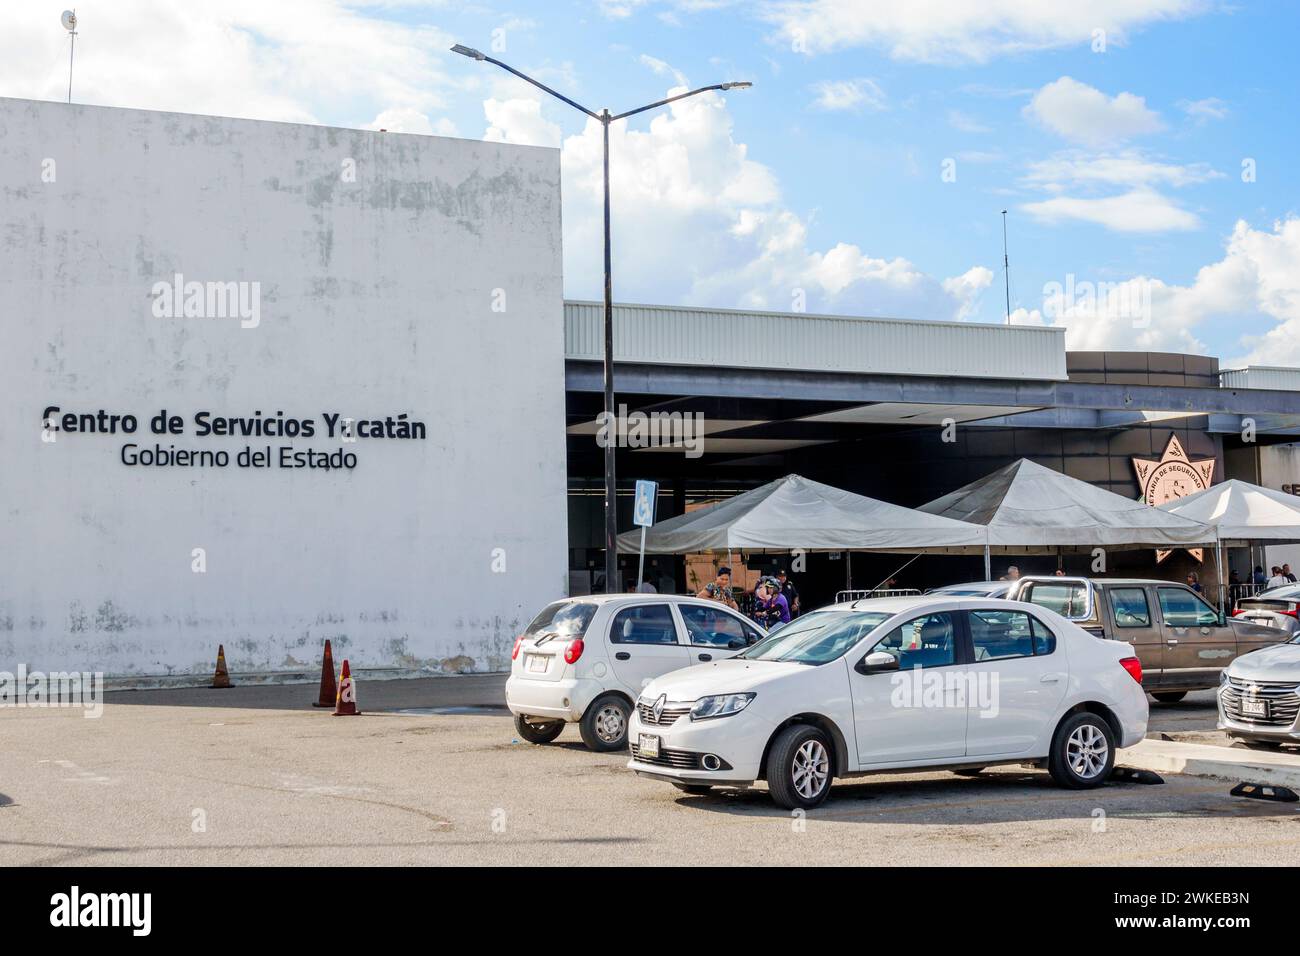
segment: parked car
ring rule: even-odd
[[[1190,691],[1217,688],[1222,669],[1238,656],[1279,642],[1285,635],[1241,618],[1227,618],[1183,583],[1143,579],[1025,576],[1016,582],[1008,597],[1050,608],[1097,636],[1131,644],[1142,662],[1143,686],[1158,702],[1175,703]]]
[[[788,809],[816,807],[826,799],[833,779],[882,772],[947,769],[971,775],[996,764],[1044,764],[1059,785],[1082,789],[1102,785],[1112,771],[1117,748],[1134,745],[1145,734],[1148,712],[1137,658],[1126,644],[1101,641],[1059,615],[1042,608],[1002,600],[927,595],[846,602],[800,618],[731,659],[693,666],[654,680],[640,694],[631,725],[629,768],[639,775],[665,781],[689,793],[704,793],[717,784],[747,786],[763,778],[777,804]]]
[[[698,663],[729,658],[765,636],[764,629],[718,603],[692,597],[668,595],[626,594],[579,597],[556,601],[542,610],[515,641],[505,699],[521,738],[535,744],[549,743],[559,736],[567,722],[578,722],[584,743],[595,752],[625,749],[632,705],[642,687],[658,676]]]
[[[959,584],[952,584],[932,589],[926,594],[937,595],[948,595],[1005,598],[1014,582],[1008,581],[985,581]]]
[[[1260,625],[1278,629],[1288,636],[1300,631],[1300,585],[1288,585],[1239,599],[1234,607],[1233,616]]]
[[[1297,728],[1297,716],[1300,712],[1300,634],[1286,643],[1270,646],[1238,657],[1223,670],[1218,695],[1218,728],[1228,735],[1251,745],[1276,746],[1281,743],[1300,742],[1300,732]]]

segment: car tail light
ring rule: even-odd
[[[1120,663],[1135,681],[1141,684],[1142,678],[1142,669],[1139,657],[1129,657],[1120,660]]]
[[[519,653],[520,648],[525,636],[521,634],[517,638],[514,644],[511,657],[512,661],[516,659]]]
[[[1298,606],[1296,602],[1290,602],[1288,609],[1280,612],[1294,618],[1300,619],[1300,615],[1298,615],[1297,610]]]
[[[1245,609],[1235,608],[1232,612],[1232,616],[1235,617],[1239,616],[1245,613]]]
[[[577,638],[569,643],[564,653],[564,659],[567,664],[573,664],[577,662],[581,656],[585,648],[584,642],[581,638]]]

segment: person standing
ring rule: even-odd
[[[777,571],[777,580],[782,594],[785,598],[791,618],[798,616],[800,612],[799,593],[792,581],[788,579],[787,573],[783,567]]]
[[[1274,566],[1270,569],[1272,575],[1268,580],[1265,586],[1265,590],[1271,590],[1275,588],[1286,586],[1290,582],[1282,573],[1281,568]]]
[[[740,610],[732,594],[730,585],[731,575],[731,568],[723,566],[719,568],[714,582],[711,582],[698,592],[696,596],[700,598],[714,600],[727,606],[734,610]]]
[[[1187,574],[1186,581],[1187,585],[1195,592],[1198,594],[1203,594],[1203,588],[1199,581],[1199,577],[1197,573],[1193,571]]]
[[[1281,574],[1285,577],[1292,583],[1297,583],[1297,578],[1290,568],[1289,563],[1284,563],[1281,568]]]

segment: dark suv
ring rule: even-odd
[[[1176,582],[1142,579],[1029,576],[1015,582],[1007,598],[1037,604],[1061,614],[1097,636],[1130,643],[1141,661],[1144,688],[1158,701],[1169,703],[1182,699],[1188,691],[1217,688],[1220,671],[1239,655],[1284,641],[1287,636],[1275,628],[1261,626],[1239,618],[1227,618],[1189,588]]]

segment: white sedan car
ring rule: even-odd
[[[997,599],[929,595],[856,601],[804,615],[732,659],[692,667],[655,679],[640,694],[629,732],[632,757],[627,766],[640,775],[666,781],[693,794],[717,785],[744,786],[765,778],[774,801],[788,809],[816,807],[826,798],[833,778],[887,771],[946,768],[970,775],[994,764],[1044,764],[1060,785],[1080,789],[1102,785],[1113,769],[1117,748],[1135,745],[1145,734],[1148,715],[1139,662],[1129,644],[1100,639],[1043,607]]]

